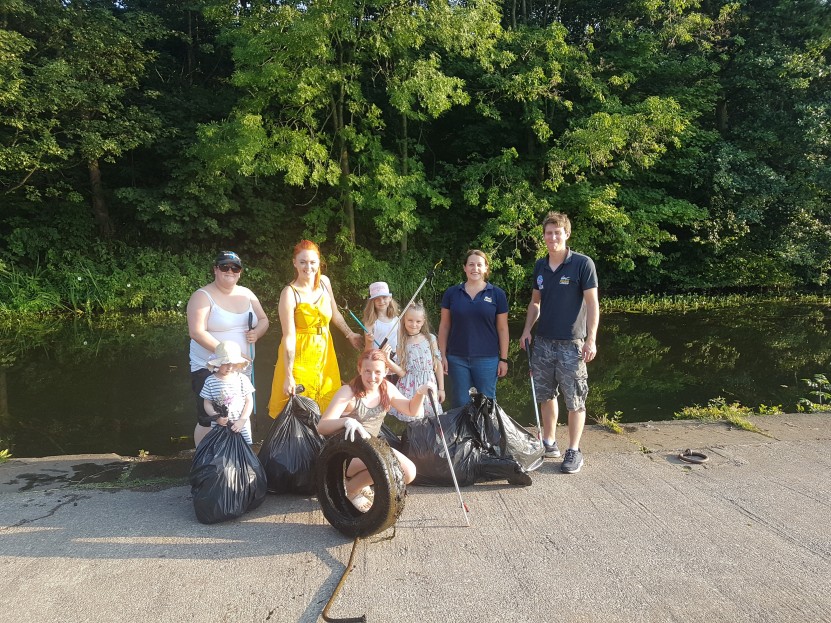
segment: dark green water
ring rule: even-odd
[[[32,457],[59,454],[112,452],[135,456],[143,449],[155,454],[172,454],[192,446],[194,408],[189,383],[187,330],[184,316],[162,320],[137,319],[49,324],[24,332],[0,335],[0,449],[10,447],[15,457]],[[793,411],[798,400],[810,391],[798,379],[831,371],[831,309],[822,305],[759,305],[723,310],[673,314],[605,314],[601,321],[598,358],[588,366],[590,377],[589,416],[620,411],[624,422],[670,419],[676,410],[720,396],[747,406],[778,405]],[[523,424],[532,424],[534,417],[525,353],[513,341],[509,377],[498,382],[497,399],[509,415]],[[255,375],[258,415],[255,419],[255,439],[264,437],[271,420],[265,415],[280,331],[275,327],[259,342]],[[344,379],[353,376],[356,354],[337,334],[336,341]],[[512,324],[512,336],[516,340],[521,326]]]

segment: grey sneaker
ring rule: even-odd
[[[558,458],[562,455],[555,440],[551,445],[543,439],[544,451],[544,456],[547,458]]]
[[[565,473],[575,473],[579,472],[583,465],[583,459],[581,450],[567,449],[563,462],[561,466],[561,471]]]

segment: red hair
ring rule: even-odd
[[[317,244],[309,240],[303,239],[294,247],[292,259],[295,259],[300,252],[305,251],[313,251],[318,255],[319,261],[319,267],[314,279],[314,289],[316,290],[320,285],[320,277],[323,270],[323,261],[320,250]],[[300,275],[295,268],[296,272],[296,278]]]
[[[360,354],[357,361],[358,375],[353,378],[348,384],[356,398],[361,398],[366,395],[366,391],[361,374],[362,365],[364,361],[382,361],[386,367],[388,359],[385,353],[379,349],[367,349]],[[387,390],[387,385],[385,378],[379,386],[380,403],[385,410],[390,409],[390,399]]]

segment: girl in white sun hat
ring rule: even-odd
[[[215,420],[211,422],[211,427],[230,425],[233,431],[242,434],[247,444],[252,444],[250,416],[253,409],[253,394],[255,390],[248,376],[242,372],[250,363],[249,359],[243,356],[239,344],[233,341],[222,341],[217,346],[214,354],[206,363],[213,372],[206,380],[200,395],[204,400],[204,411]]]
[[[384,350],[393,355],[396,351],[398,339],[398,328],[395,324],[396,319],[400,312],[400,307],[393,297],[387,283],[378,281],[369,285],[369,296],[363,314],[363,322],[372,339],[367,340],[367,348],[378,348],[386,336],[389,349],[384,346]]]

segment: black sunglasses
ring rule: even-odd
[[[228,272],[230,269],[234,274],[242,272],[242,267],[232,264],[223,264],[216,267],[222,272]]]

